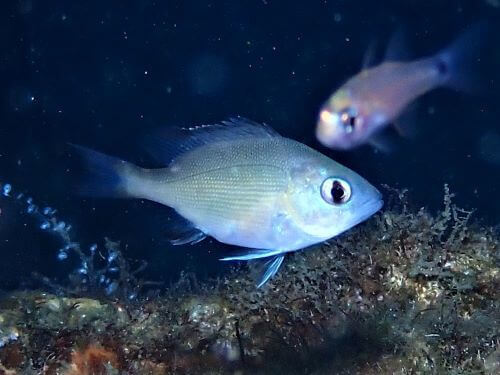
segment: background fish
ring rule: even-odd
[[[202,126],[184,130],[185,138],[163,143],[163,157],[168,167],[159,169],[145,169],[91,150],[76,146],[84,155],[96,177],[83,190],[94,195],[103,196],[109,195],[147,199],[172,207],[188,222],[185,235],[174,240],[173,244],[197,243],[209,235],[224,243],[249,248],[243,252],[226,257],[222,260],[246,260],[267,258],[259,284],[263,285],[280,267],[285,254],[324,241],[345,231],[364,220],[380,209],[383,203],[379,191],[359,175],[301,143],[282,137],[270,128],[238,117],[218,125]]]
[[[466,91],[477,90],[476,74],[472,65],[478,62],[480,39],[484,26],[475,25],[462,34],[458,39],[447,48],[433,56],[407,62],[395,61],[393,48],[389,48],[386,61],[377,66],[365,69],[350,79],[335,92],[321,108],[316,129],[317,139],[325,146],[336,149],[350,149],[368,142],[378,143],[374,135],[389,124],[397,120],[410,103],[420,96],[433,89],[444,86]],[[412,124],[397,124],[405,127]]]

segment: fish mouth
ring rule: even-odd
[[[378,191],[378,197],[370,199],[362,203],[360,206],[361,215],[357,219],[353,226],[358,224],[366,220],[377,212],[383,207],[384,203],[382,196]]]
[[[369,199],[360,204],[356,216],[346,223],[346,227],[330,237],[334,237],[354,227],[363,222],[372,216],[377,212],[383,207],[384,202],[381,197],[381,194],[377,192],[378,196],[374,198]]]

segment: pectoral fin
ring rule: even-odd
[[[285,254],[283,251],[273,250],[269,250],[249,249],[236,255],[219,259],[223,261],[240,260],[248,261],[251,260],[255,260],[251,265],[252,273],[256,280],[257,288],[259,288],[265,284],[268,280],[274,276],[280,267],[284,259]]]
[[[414,139],[417,134],[417,128],[419,109],[418,100],[409,104],[397,119],[393,123],[394,128],[399,135],[404,138],[410,139]]]
[[[399,140],[398,136],[393,129],[386,129],[375,134],[369,139],[368,143],[378,151],[384,154],[388,154],[394,151]]]
[[[242,251],[231,256],[226,257],[219,259],[222,261],[233,261],[237,260],[244,261],[266,258],[273,256],[282,254],[284,252],[281,250],[271,250],[251,249],[247,249]]]
[[[170,242],[174,245],[178,245],[189,244],[193,245],[204,240],[207,236],[202,232],[201,231],[196,229],[193,229],[189,232],[187,232],[181,235],[176,238],[170,240]]]
[[[283,262],[284,258],[284,254],[276,255],[267,260],[257,261],[260,263],[254,266],[255,278],[257,281],[257,288],[261,287],[271,278],[276,274]]]

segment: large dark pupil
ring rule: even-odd
[[[332,198],[335,203],[341,203],[344,197],[345,193],[345,192],[342,186],[339,182],[335,181],[332,186],[331,192]]]
[[[354,127],[356,118],[353,116],[352,115],[349,119],[349,123],[351,127]]]

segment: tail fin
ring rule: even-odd
[[[137,167],[130,163],[78,145],[70,144],[82,156],[87,167],[87,174],[79,184],[77,190],[79,194],[87,196],[102,197],[129,197],[131,195],[127,187],[129,177]]]
[[[436,55],[436,62],[438,66],[438,70],[443,74],[444,85],[460,91],[476,94],[483,92],[484,83],[480,76],[481,68],[481,56],[482,50],[485,45],[485,37],[487,33],[487,25],[484,23],[478,23],[469,27],[453,42],[445,49]]]

